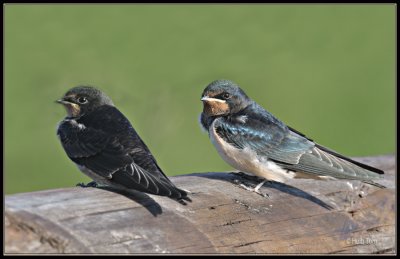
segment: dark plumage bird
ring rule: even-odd
[[[187,193],[174,185],[163,172],[148,148],[136,132],[128,120],[114,105],[110,98],[98,89],[87,86],[79,86],[71,89],[57,102],[63,104],[67,111],[67,116],[58,126],[57,133],[64,149],[68,156],[78,167],[81,171],[94,180],[90,185],[107,185],[122,190],[136,190],[152,194],[167,196],[177,200],[184,199],[188,200]]]
[[[202,127],[207,131],[212,142],[223,159],[229,164],[240,171],[253,174],[266,179],[282,182],[291,178],[341,179],[358,180],[381,187],[384,187],[372,181],[381,178],[383,171],[353,160],[318,144],[303,134],[286,125],[247,96],[239,86],[229,80],[217,80],[208,85],[203,92],[202,99],[204,107],[200,119]],[[265,180],[252,190],[257,192]]]

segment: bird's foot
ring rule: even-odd
[[[250,187],[246,185],[238,180],[235,180],[233,181],[241,187],[249,191],[254,192],[264,197],[268,197],[270,196],[266,193],[263,193],[260,191],[259,190],[264,183],[269,182],[269,181],[264,178],[261,178],[257,176],[248,174],[243,172],[236,172],[233,174],[240,176],[240,177],[250,181],[257,182],[262,181],[255,187]]]
[[[79,183],[75,185],[83,188],[91,187],[95,188],[100,186],[94,181],[88,183],[87,184],[83,183]]]
[[[257,193],[258,194],[263,197],[268,198],[269,198],[269,195],[267,193],[263,193],[259,190],[264,183],[268,181],[266,180],[264,180],[255,187],[251,187],[244,185],[246,184],[241,183],[238,181],[235,182],[238,183],[240,187],[241,187],[246,190]]]

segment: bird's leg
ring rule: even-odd
[[[262,182],[257,185],[254,189],[254,192],[259,193],[259,190],[266,181],[267,183],[267,180],[263,180]]]
[[[93,187],[95,188],[100,186],[94,181],[92,181],[86,184],[84,183],[79,183],[75,186],[77,186],[84,188],[89,187]]]
[[[265,193],[260,192],[259,190],[263,185],[264,183],[268,181],[269,180],[263,179],[262,181],[253,188],[253,187],[246,186],[244,183],[240,183],[240,181],[236,180],[234,181],[239,184],[239,186],[249,191],[254,192],[264,197],[269,197],[269,195]],[[242,172],[237,173],[237,174],[246,179],[254,181],[255,181],[261,178],[256,176],[252,176]]]
[[[262,182],[257,185],[257,186],[253,188],[245,185],[243,183],[239,185],[243,188],[249,191],[254,192],[264,197],[268,197],[270,196],[266,193],[263,193],[259,191],[259,190],[264,183],[268,181],[267,180],[263,180]]]

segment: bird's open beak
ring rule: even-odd
[[[203,112],[207,115],[211,116],[215,116],[219,115],[226,114],[229,112],[229,106],[225,100],[223,100],[206,96],[205,96],[201,98],[201,100],[203,103]]]
[[[56,100],[55,103],[64,104],[68,103],[68,102],[62,99],[58,99],[60,100]]]
[[[69,117],[75,117],[79,116],[80,112],[80,106],[72,101],[72,100],[67,97],[64,97],[60,99],[55,101],[56,103],[63,104],[67,112]]]
[[[67,104],[71,105],[76,103],[68,96],[67,96],[65,97],[64,97],[60,99],[55,101],[57,103],[67,105],[65,104],[69,105]]]
[[[206,102],[213,102],[226,103],[226,101],[224,100],[219,99],[215,98],[207,97],[209,96],[205,96],[201,98],[201,101]]]

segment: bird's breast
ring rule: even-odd
[[[59,123],[57,127],[57,131],[73,131],[75,130],[80,131],[85,129],[87,127],[83,124],[78,122],[74,119],[65,119]]]
[[[224,161],[236,169],[246,173],[250,173],[263,178],[280,182],[283,182],[295,176],[295,173],[289,171],[282,168],[272,161],[268,160],[267,157],[260,156],[253,150],[249,146],[242,149],[237,148],[227,142],[217,134],[214,121],[209,129],[209,133],[210,139],[213,144]]]

